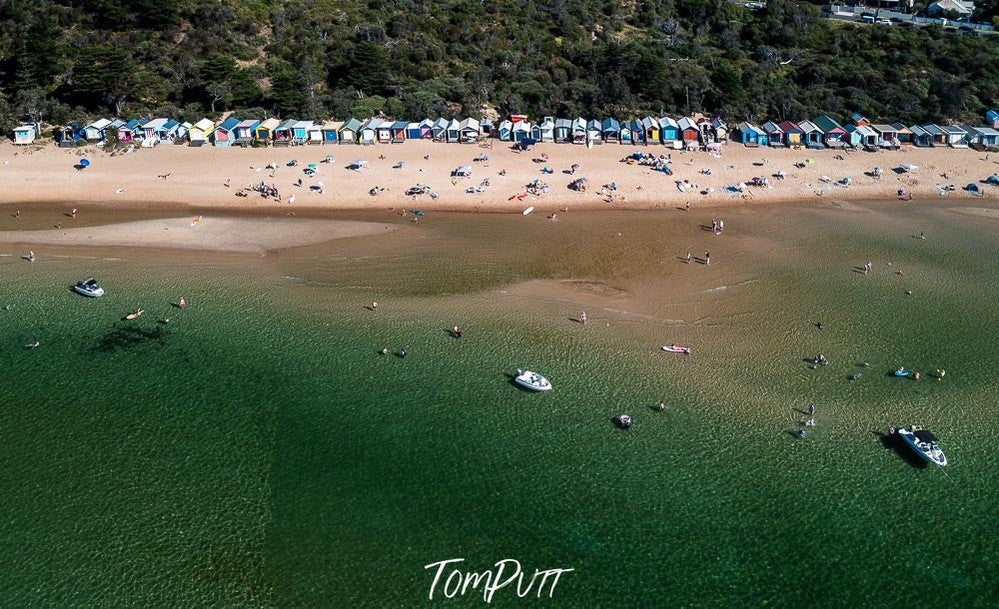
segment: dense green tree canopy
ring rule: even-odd
[[[10,113],[27,107],[53,121],[100,113],[179,115],[188,120],[229,109],[314,118],[381,111],[407,118],[480,112],[485,104],[507,113],[599,116],[702,112],[723,114],[729,121],[798,118],[825,112],[841,118],[855,111],[883,120],[981,121],[982,111],[999,103],[999,40],[942,30],[857,25],[823,19],[816,5],[788,0],[769,0],[765,9],[752,11],[723,0],[490,0],[240,0],[0,0],[0,92]],[[986,0],[984,11],[995,11],[996,2]]]

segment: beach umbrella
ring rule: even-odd
[[[999,186],[999,176],[995,175],[993,175],[988,177],[985,181],[986,183]]]
[[[309,168],[314,169],[318,167],[317,163],[310,163],[306,166]]]
[[[90,162],[88,159],[84,158],[79,161],[79,165],[84,168],[89,166]]]

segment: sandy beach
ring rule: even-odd
[[[169,145],[112,155],[94,147],[59,149],[51,144],[31,147],[0,146],[0,203],[92,204],[134,208],[247,209],[265,208],[473,210],[519,212],[531,205],[539,210],[576,209],[698,207],[760,202],[802,201],[820,196],[838,200],[896,199],[899,188],[916,198],[939,199],[941,187],[953,186],[946,199],[972,199],[963,189],[969,183],[978,183],[983,193],[978,199],[997,200],[999,188],[981,182],[999,170],[999,158],[970,150],[905,148],[877,153],[749,148],[729,142],[719,158],[705,153],[682,153],[657,146],[641,147],[605,144],[589,149],[575,144],[540,144],[527,152],[514,152],[506,142],[492,141],[491,147],[411,141],[395,145],[305,146],[275,149],[203,148]],[[672,175],[621,160],[638,151],[671,156]],[[726,186],[747,182],[756,177],[768,177],[768,187],[747,187],[741,192],[726,192]],[[472,166],[472,177],[453,179],[450,173],[460,165]],[[525,194],[525,186],[537,180],[548,185],[542,194]],[[434,195],[405,196],[406,189],[425,184]],[[260,184],[277,189],[278,197],[266,197],[251,189]],[[578,178],[587,178],[587,192],[572,191],[568,185]],[[355,160],[368,161],[359,172],[345,168]],[[906,173],[897,170],[903,162],[918,166],[918,170]],[[91,163],[84,171],[73,168],[85,156]],[[876,166],[884,169],[880,179],[866,174]],[[319,172],[310,178],[303,170],[313,163]],[[685,181],[688,185],[682,192],[676,183]],[[573,163],[580,166],[574,174],[569,171]],[[489,161],[473,160],[487,154]],[[837,183],[849,177],[849,186]],[[372,188],[385,189],[371,196]],[[785,179],[772,177],[783,171]]]

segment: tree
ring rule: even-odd
[[[130,54],[126,49],[112,46],[90,46],[81,50],[73,70],[72,85],[74,94],[88,107],[95,108],[102,104],[112,106],[116,114],[121,114],[122,104],[133,91],[134,84],[133,75],[134,64]]]
[[[377,43],[369,41],[362,41],[356,45],[346,77],[348,82],[364,94],[371,95],[383,93],[385,89],[384,84],[389,72],[388,54]]]

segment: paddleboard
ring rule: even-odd
[[[526,216],[533,212],[535,208],[533,207],[535,206],[530,206],[522,212],[522,215]]]

